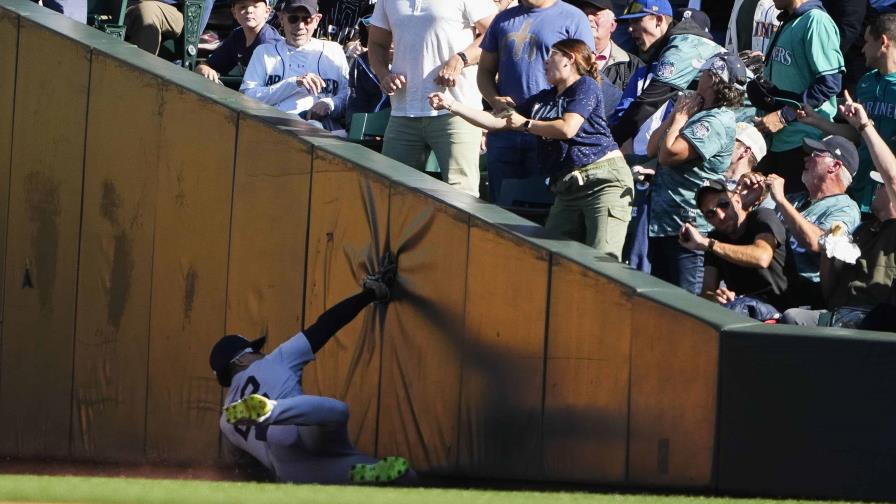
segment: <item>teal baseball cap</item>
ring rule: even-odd
[[[649,15],[661,15],[673,17],[673,10],[668,0],[633,0],[628,5],[623,15],[616,18],[623,20],[640,18]]]

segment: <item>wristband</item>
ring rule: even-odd
[[[468,56],[462,51],[457,53],[457,54],[463,62],[464,66],[468,66],[470,64]]]
[[[523,123],[522,127],[524,131],[528,132],[530,127],[532,123],[532,119],[528,119]]]
[[[712,252],[716,243],[716,240],[711,238],[710,238],[707,246],[707,250],[708,252]]]
[[[861,132],[863,131],[870,126],[874,126],[875,124],[873,120],[870,119],[860,124],[857,131]]]

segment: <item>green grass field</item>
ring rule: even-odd
[[[592,503],[607,504],[671,504],[676,503],[699,504],[747,504],[771,501],[767,500],[677,496],[629,495],[604,493],[473,490],[429,488],[374,488],[343,486],[298,485],[171,480],[95,477],[0,475],[0,502],[89,503],[176,503],[191,504],[214,503],[301,504],[321,503],[334,504],[422,504],[475,504],[479,503],[498,504],[522,502],[536,504]],[[774,502],[782,504],[811,501],[780,500]]]

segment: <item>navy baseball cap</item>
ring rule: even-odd
[[[739,89],[744,90],[746,86],[747,80],[751,77],[739,56],[733,53],[722,51],[707,59],[701,67],[701,70],[707,70],[711,71],[720,77],[726,84],[730,84]]]
[[[711,27],[711,21],[707,14],[703,11],[691,8],[680,8],[676,10],[674,18],[676,22],[681,22],[687,20],[697,25],[701,29],[706,32],[709,32]]]
[[[312,16],[318,13],[319,9],[317,0],[280,0],[275,8],[278,11],[292,11],[301,7],[307,9]]]
[[[663,15],[673,17],[673,10],[668,0],[634,0],[628,4],[623,15],[616,18],[624,20],[640,18],[649,15]]]
[[[613,9],[613,5],[612,0],[579,0],[576,2],[577,6],[582,7],[590,5],[599,9],[606,10],[608,9],[611,10]]]
[[[220,385],[224,387],[229,387],[231,383],[231,375],[228,367],[231,362],[244,353],[250,352],[258,352],[264,345],[266,341],[266,336],[250,341],[240,335],[233,334],[222,337],[214,346],[211,351],[209,359],[210,366],[214,372]]]
[[[835,159],[840,161],[847,169],[850,175],[855,175],[859,162],[859,157],[855,145],[844,137],[835,135],[831,135],[819,140],[808,138],[804,138],[802,142],[804,151],[810,154],[816,151],[825,152],[831,155]]]

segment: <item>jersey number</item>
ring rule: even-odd
[[[242,399],[248,395],[257,394],[260,388],[260,383],[254,375],[250,375],[245,381],[241,390],[239,398]],[[254,427],[249,425],[243,426],[234,425],[234,430],[247,442],[250,432]],[[268,426],[264,425],[255,429],[255,439],[259,441],[266,442],[266,437]],[[269,399],[268,393],[262,393],[261,395]]]

